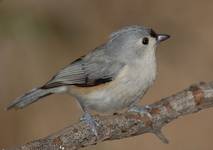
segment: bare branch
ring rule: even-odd
[[[93,116],[99,125],[97,130],[98,132],[98,137],[95,137],[90,129],[82,122],[72,125],[58,132],[47,137],[36,140],[10,150],[19,150],[38,149],[42,150],[55,149],[69,149],[73,150],[88,146],[97,144],[99,142],[110,140],[120,139],[143,134],[146,133],[154,133],[159,139],[165,143],[168,143],[168,141],[162,133],[161,130],[162,127],[178,117],[197,112],[202,109],[212,107],[213,105],[213,82],[209,83],[202,83],[204,82],[198,84],[190,86],[190,87],[169,97],[163,99],[150,105],[148,110],[151,115],[143,114],[131,113],[127,112],[110,116]]]

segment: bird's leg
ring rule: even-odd
[[[81,109],[82,109],[83,113],[84,113],[80,119],[80,121],[84,122],[87,126],[88,125],[91,130],[96,137],[98,136],[97,129],[98,124],[93,118],[89,112],[87,108],[81,100],[77,99]]]
[[[138,106],[134,104],[135,105],[131,105],[128,110],[128,112],[138,113],[139,114],[143,116],[145,115],[149,117],[151,119],[153,118],[151,114],[150,113],[150,112],[152,108],[148,105],[146,105],[143,107]],[[153,127],[153,128],[151,132],[155,134],[162,142],[168,144],[169,142],[168,140],[163,133],[162,134],[161,128],[159,128]]]
[[[98,124],[93,118],[89,112],[88,113],[87,109],[84,108],[86,107],[82,107],[82,109],[84,113],[83,115],[80,119],[80,121],[83,121],[84,122],[89,126],[96,137],[98,136],[97,128]]]

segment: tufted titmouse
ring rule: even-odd
[[[22,108],[48,95],[58,93],[66,93],[75,97],[78,101],[84,113],[82,119],[87,122],[95,133],[96,135],[95,125],[94,121],[88,111],[89,110],[93,110],[99,112],[115,112],[126,108],[130,108],[136,106],[137,102],[142,98],[145,93],[152,84],[156,77],[156,63],[155,50],[157,45],[171,36],[163,34],[156,34],[152,29],[141,26],[127,26],[111,34],[109,40],[86,55],[76,60],[61,70],[49,81],[41,87],[35,88],[13,101],[6,109],[17,108]]]

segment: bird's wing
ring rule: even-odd
[[[79,59],[78,59],[60,71],[48,82],[42,87],[46,89],[51,88],[67,85],[73,85],[85,87],[98,85],[101,84],[112,81],[117,75],[121,69],[125,64],[117,62],[116,60],[112,60],[106,56],[101,56],[99,57],[95,57],[95,59],[92,57],[88,59],[88,57],[83,57]]]

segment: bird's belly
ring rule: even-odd
[[[113,112],[121,110],[128,107],[129,106],[140,98],[143,94],[145,90],[145,87],[142,87],[139,89],[138,85],[131,86],[134,84],[132,82],[131,85],[128,83],[119,83],[116,87],[99,90],[93,92],[87,95],[86,94],[85,100],[86,98],[85,104],[87,107],[93,110],[100,112]]]
[[[124,69],[120,75],[114,80],[110,82],[100,85],[92,87],[72,87],[71,89],[72,93],[79,101],[82,104],[89,109],[99,112],[115,112],[123,109],[126,108],[132,104],[143,96],[145,92],[152,83],[151,82],[153,81],[145,79],[141,74],[134,73],[133,75],[128,68],[124,68]]]

